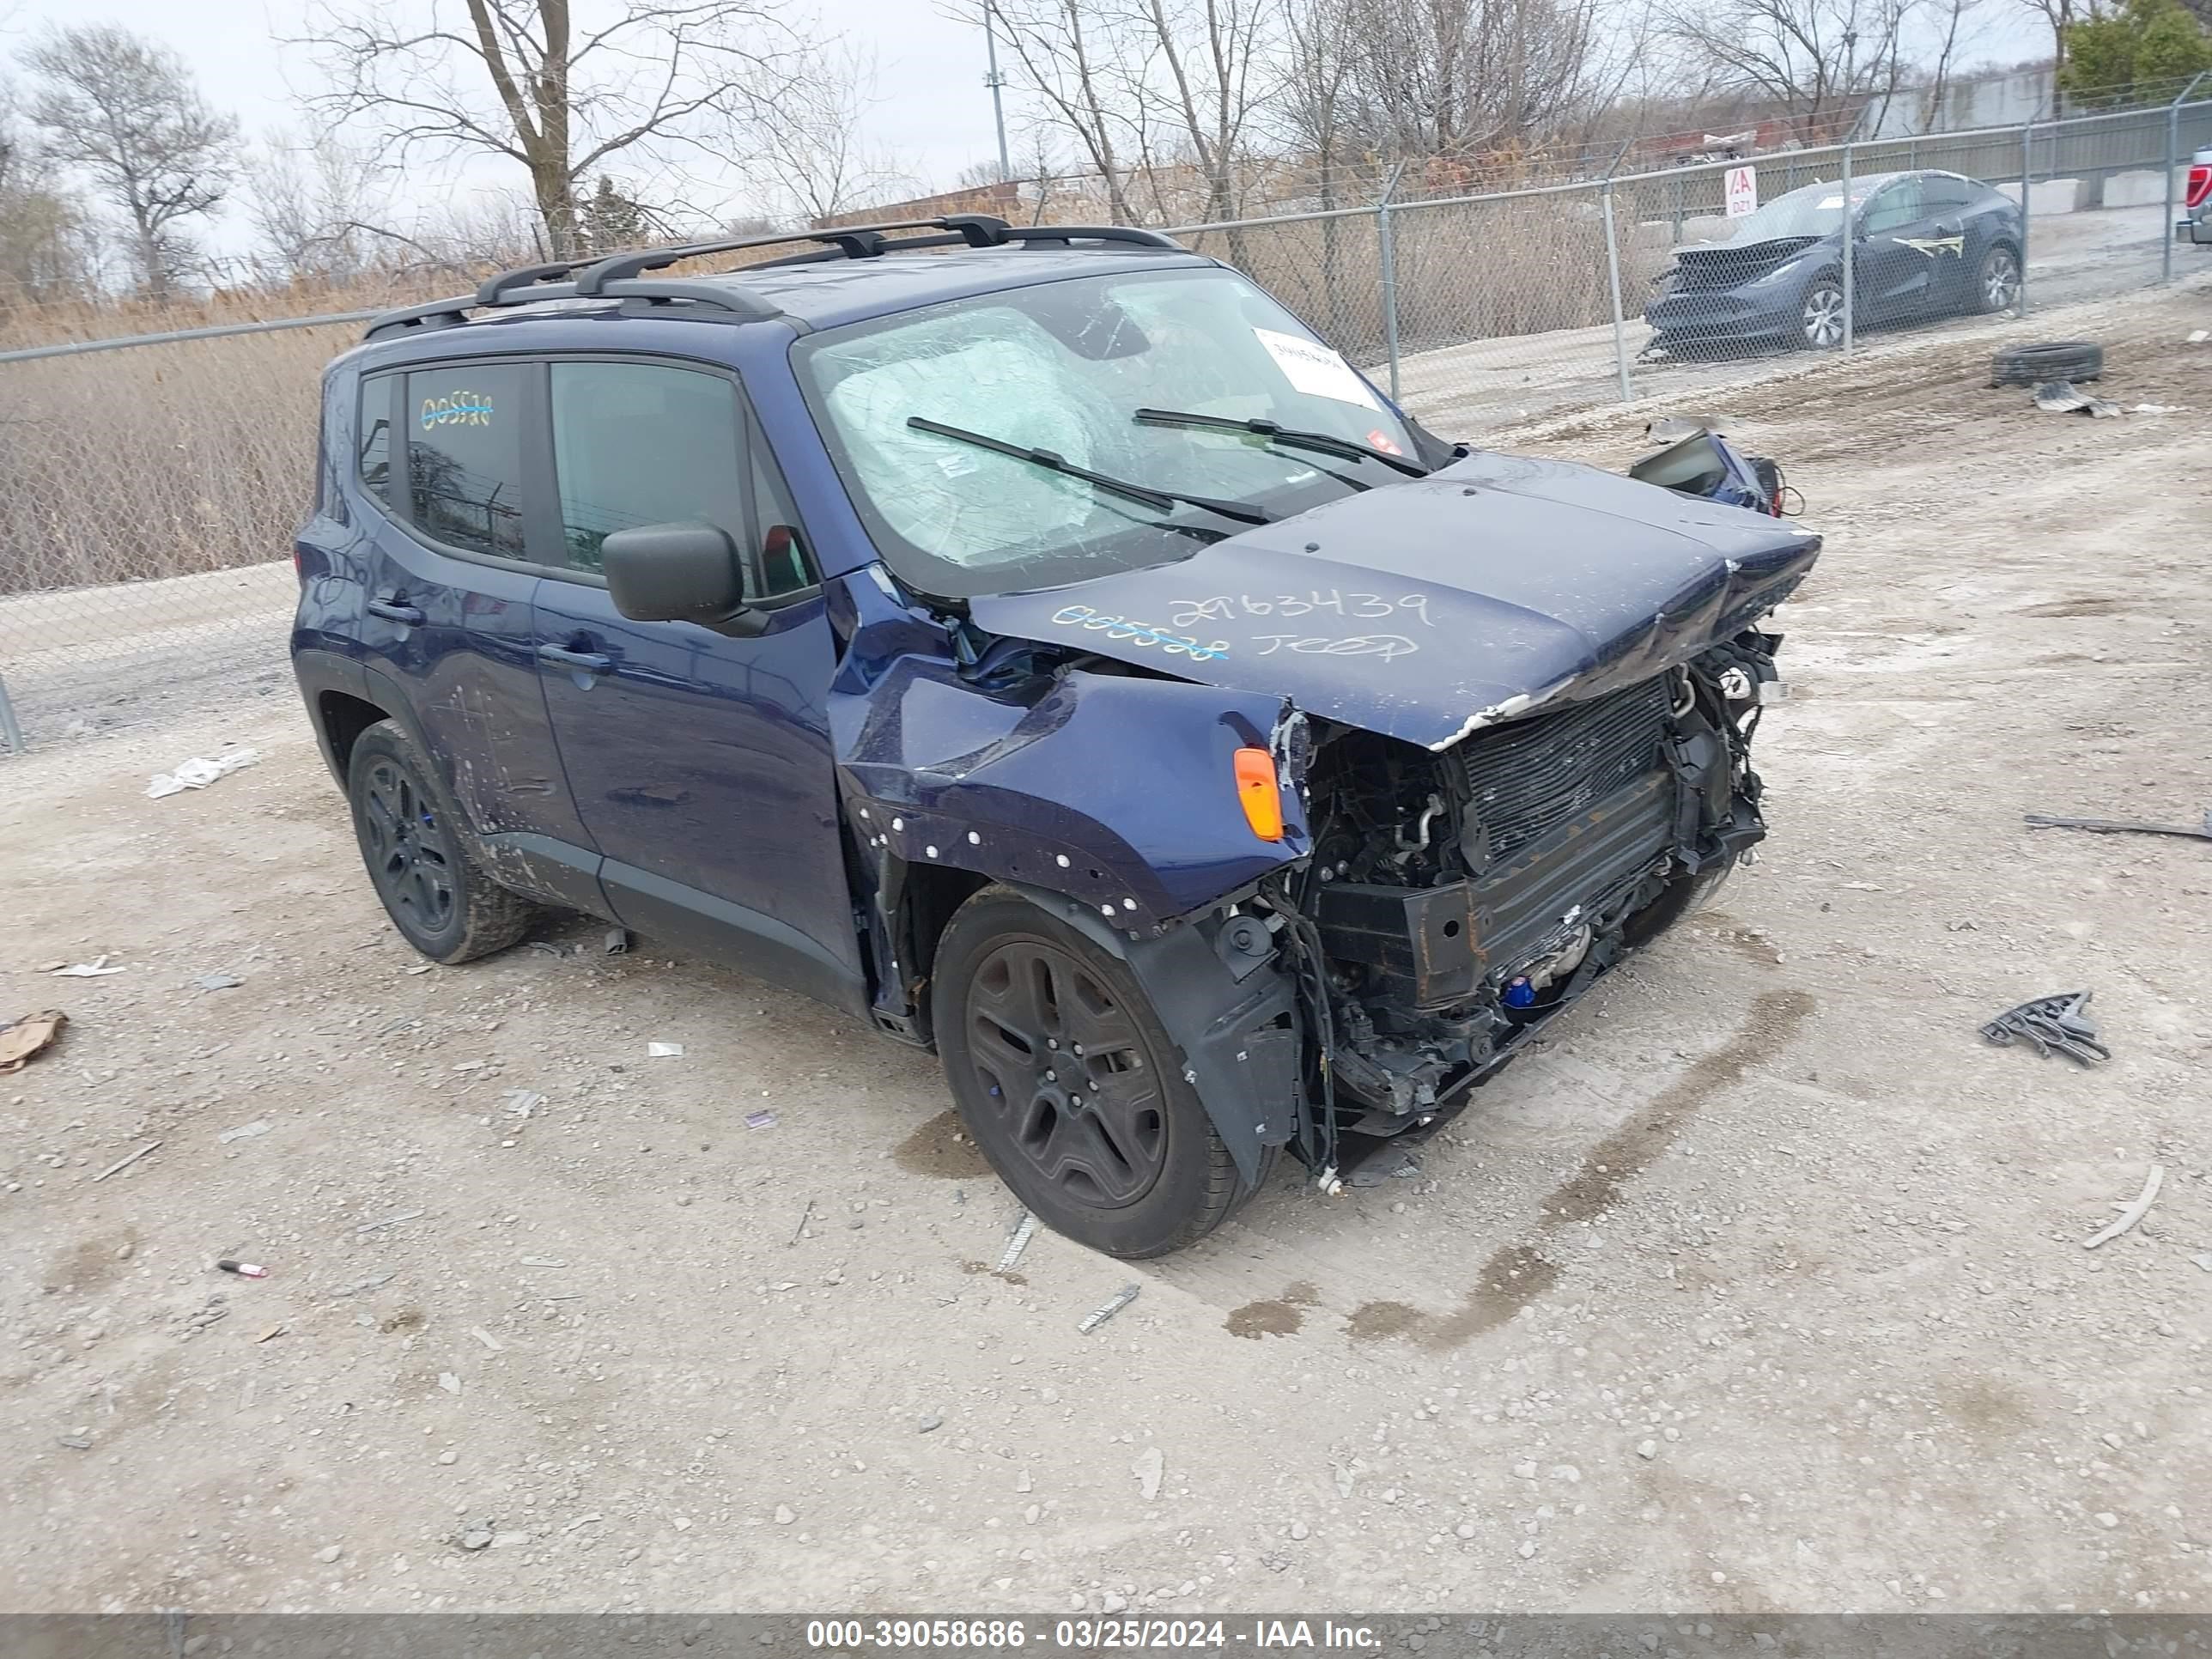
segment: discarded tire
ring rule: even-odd
[[[2082,381],[2100,379],[2104,359],[2101,347],[2089,343],[2070,342],[2006,348],[1993,353],[1990,385],[1996,386],[2020,385],[2033,386],[2055,380]]]

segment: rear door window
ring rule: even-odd
[[[1926,176],[1922,182],[1923,211],[1929,216],[1953,212],[1968,206],[1974,197],[1977,189],[1970,180],[1942,173]]]
[[[404,407],[410,520],[421,534],[454,549],[518,560],[525,559],[524,465],[529,366],[462,363],[410,373]]]

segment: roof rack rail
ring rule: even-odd
[[[875,258],[889,253],[963,244],[976,248],[1044,243],[1103,242],[1179,251],[1182,246],[1160,232],[1125,226],[1014,226],[992,215],[963,212],[932,219],[830,228],[638,250],[538,264],[495,274],[481,283],[474,294],[383,313],[370,322],[362,337],[369,341],[411,329],[452,326],[465,322],[471,309],[508,307],[541,301],[580,298],[635,300],[651,305],[695,305],[740,318],[767,318],[781,314],[771,301],[726,280],[647,279],[645,273],[709,255],[789,244],[817,244],[813,248],[766,264],[781,265]]]
[[[635,277],[690,258],[789,243],[813,242],[829,245],[837,251],[829,257],[872,258],[909,244],[886,240],[891,232],[935,230],[954,232],[971,247],[1003,246],[1010,230],[1006,222],[983,214],[962,214],[927,220],[894,222],[866,226],[828,228],[629,252],[608,257],[591,264],[576,280],[578,292],[587,295],[601,292],[606,283]],[[929,239],[930,245],[940,245],[940,239]]]
[[[1184,252],[1183,246],[1164,233],[1137,227],[1061,225],[1008,226],[1007,237],[1025,243],[1035,241],[1068,243],[1077,240],[1092,240]]]

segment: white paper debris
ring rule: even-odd
[[[647,1058],[665,1058],[683,1057],[685,1052],[684,1045],[680,1043],[662,1042],[647,1042]]]
[[[252,1122],[222,1132],[216,1137],[220,1144],[228,1144],[242,1139],[259,1137],[270,1132],[272,1126],[267,1120],[257,1120]]]
[[[149,799],[159,799],[189,789],[201,789],[230,773],[258,762],[258,751],[249,747],[233,750],[215,759],[196,757],[181,763],[172,773],[154,775],[145,793]]]
[[[55,976],[75,977],[93,977],[122,973],[126,970],[122,965],[109,966],[107,954],[101,954],[89,963],[63,967],[52,970]]]

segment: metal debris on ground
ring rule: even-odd
[[[2058,380],[2042,383],[2034,387],[2033,401],[2036,407],[2046,412],[2063,413],[2079,412],[2094,418],[2117,417],[2123,413],[2118,404],[2082,392],[2069,381]]]
[[[620,955],[628,953],[631,945],[631,935],[624,928],[610,929],[604,937],[603,945],[604,953],[609,955]]]
[[[257,750],[244,747],[213,759],[194,757],[182,763],[170,773],[154,775],[145,793],[149,799],[159,799],[190,789],[202,789],[233,772],[257,763],[259,757]]]
[[[2137,833],[2187,837],[2212,841],[2212,809],[2207,809],[2200,825],[2169,824],[2141,821],[2066,817],[2033,813],[2026,815],[2025,823],[2028,828],[2066,828],[2097,833]]]
[[[1038,1223],[1034,1214],[1024,1209],[1020,1214],[1009,1237],[994,1270],[997,1273],[1003,1274],[1012,1270],[1025,1250],[1038,1228]]]
[[[209,992],[241,987],[245,981],[235,975],[217,972],[199,976],[193,982],[198,988]]]
[[[546,1097],[542,1092],[520,1088],[506,1091],[503,1098],[507,1101],[508,1112],[526,1118],[532,1116],[535,1110],[545,1103]]]
[[[219,1270],[240,1276],[257,1279],[267,1277],[268,1271],[265,1267],[234,1259],[221,1259],[215,1264]]]
[[[665,1042],[649,1041],[647,1044],[647,1058],[665,1058],[684,1057],[684,1047],[682,1043]]]
[[[365,1234],[422,1217],[426,1212],[419,1209],[398,1213],[357,1225],[355,1231],[357,1235]]]
[[[84,1451],[88,1451],[92,1449],[93,1442],[88,1435],[79,1434],[58,1436],[58,1443],[66,1449]]]
[[[1079,1324],[1079,1334],[1086,1334],[1095,1330],[1117,1314],[1138,1297],[1141,1287],[1138,1282],[1130,1282],[1121,1288],[1113,1297],[1085,1316]]]
[[[787,1242],[787,1248],[795,1246],[805,1235],[806,1228],[814,1210],[814,1200],[810,1197],[806,1201],[797,1225],[792,1237]]]
[[[219,1143],[227,1145],[238,1140],[259,1137],[270,1132],[273,1126],[266,1120],[258,1120],[220,1133],[216,1138]]]
[[[778,1121],[775,1112],[769,1110],[762,1110],[747,1114],[744,1120],[747,1127],[754,1129],[764,1129],[775,1127]]]
[[[118,1160],[90,1178],[94,1182],[101,1182],[129,1167],[152,1152],[163,1144],[161,1140],[156,1140],[139,1148]]]
[[[21,1071],[32,1059],[52,1044],[69,1019],[67,1014],[57,1009],[27,1015],[0,1028],[0,1076]]]
[[[2097,1025],[2083,1011],[2093,993],[2087,990],[2034,999],[2005,1012],[1981,1027],[1981,1035],[1994,1046],[2010,1046],[2018,1037],[2026,1036],[2042,1054],[2062,1053],[2086,1066],[2111,1059],[2111,1048],[2096,1039]]]
[[[50,970],[55,976],[70,977],[95,977],[122,973],[126,969],[121,965],[108,966],[108,957],[104,952],[89,963],[58,967]]]
[[[2143,1188],[2134,1201],[2126,1205],[2112,1223],[2083,1242],[2083,1248],[2094,1249],[2106,1243],[2125,1233],[2143,1218],[2156,1199],[2163,1181],[2163,1166],[2152,1165]]]

